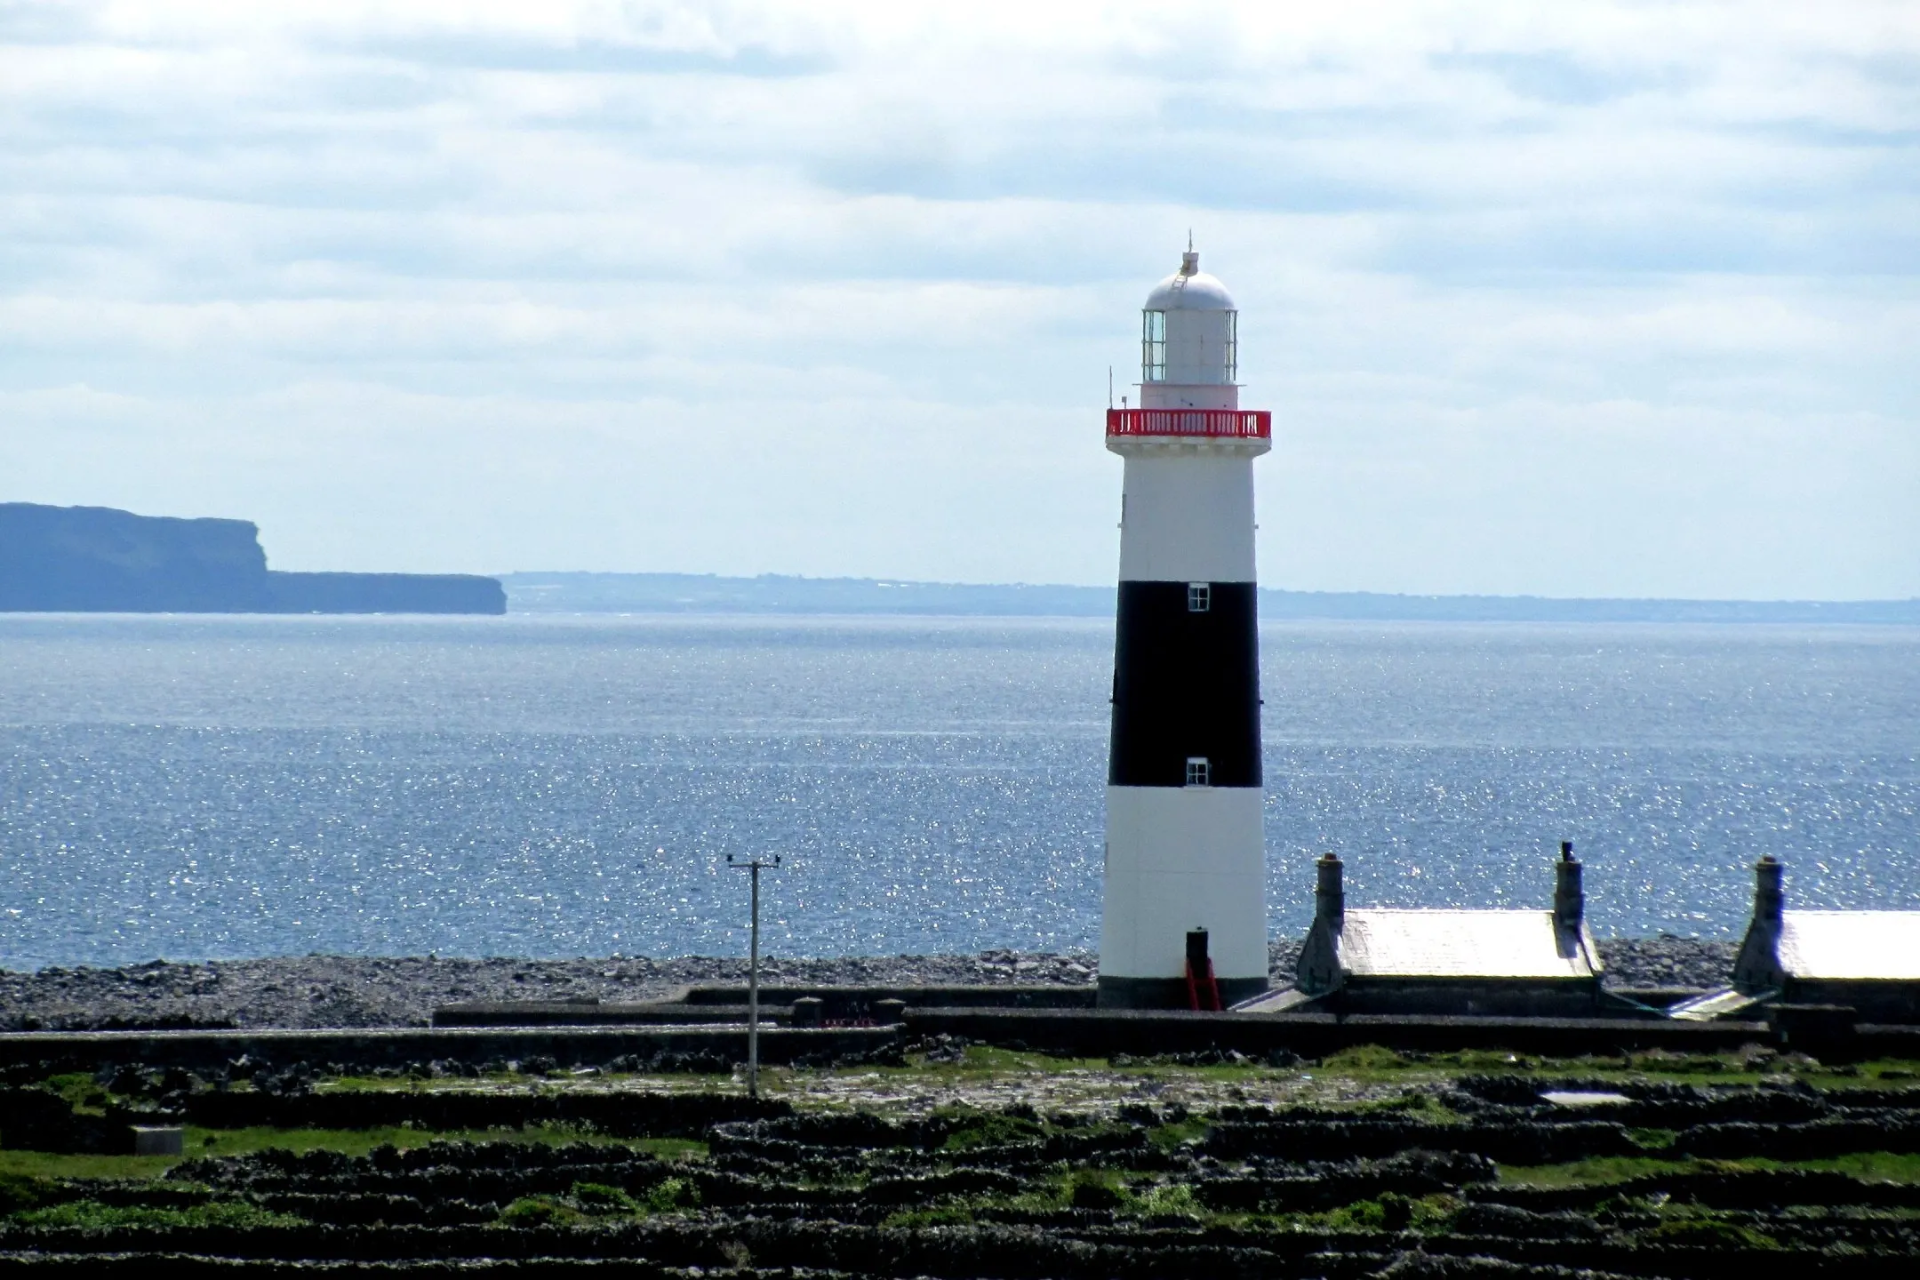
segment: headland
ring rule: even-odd
[[[499,581],[474,575],[282,572],[269,569],[256,524],[237,519],[148,517],[113,509],[0,502],[0,612],[369,613],[502,614],[507,607]]]

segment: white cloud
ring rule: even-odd
[[[1240,300],[1250,400],[1274,406],[1292,434],[1263,466],[1262,554],[1272,583],[1329,588],[1783,596],[1920,595],[1920,427],[1911,372],[1920,253],[1920,16],[1908,5],[1287,5],[983,4],[959,10],[876,4],[13,5],[0,30],[0,497],[258,518],[276,562],[296,568],[694,568],[1096,582],[1111,576],[1114,469],[1097,436],[1107,365],[1129,378],[1138,301],[1191,227]]]

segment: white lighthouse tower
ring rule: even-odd
[[[1236,308],[1222,282],[1202,271],[1190,246],[1179,270],[1152,290],[1143,309],[1141,407],[1107,411],[1107,447],[1125,458],[1098,1002],[1113,1007],[1221,1008],[1265,990],[1268,986],[1252,460],[1270,449],[1271,414],[1238,408]]]

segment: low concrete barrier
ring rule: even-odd
[[[190,1066],[225,1063],[244,1056],[267,1063],[333,1063],[351,1067],[395,1066],[446,1058],[467,1062],[545,1059],[564,1065],[601,1065],[623,1056],[711,1054],[730,1062],[745,1060],[745,1025],[691,1027],[432,1028],[311,1030],[26,1032],[0,1034],[0,1066],[52,1061],[87,1070],[120,1063]],[[777,1027],[760,1031],[761,1060],[780,1065],[797,1059],[868,1054],[896,1042],[898,1028],[839,1028],[801,1029]]]
[[[489,1027],[673,1025],[690,1026],[723,1024],[745,1026],[749,1012],[748,1005],[698,1005],[658,1002],[631,1003],[502,1001],[465,1003],[438,1007],[432,1014],[433,1027]],[[763,1023],[790,1020],[791,1006],[763,1003],[760,1011]]]
[[[788,1006],[801,997],[821,1000],[828,1018],[867,1013],[873,1004],[895,999],[913,1007],[1013,1008],[1024,1009],[1093,1009],[1097,993],[1092,985],[1073,986],[1058,984],[1006,985],[940,985],[810,986],[779,984],[760,987],[761,1004]],[[689,1005],[746,1005],[747,989],[744,985],[690,986],[673,997]]]
[[[821,1027],[762,1026],[761,1055],[768,1064],[816,1063],[875,1054],[935,1034],[1068,1056],[1101,1057],[1233,1050],[1258,1057],[1282,1050],[1311,1058],[1370,1043],[1404,1051],[1441,1052],[1476,1049],[1558,1057],[1662,1050],[1710,1055],[1752,1044],[1778,1045],[1775,1029],[1761,1022],[1678,1022],[1661,1020],[1232,1014],[1076,1008],[940,1007],[906,1001],[903,1007],[872,1000],[862,1020],[898,1019],[898,1025],[840,1025],[823,997]],[[331,1063],[349,1067],[399,1066],[443,1059],[469,1063],[545,1059],[562,1066],[603,1065],[623,1057],[708,1055],[729,1063],[745,1060],[744,1023],[684,1025],[445,1026],[401,1029],[22,1032],[0,1034],[0,1066],[56,1062],[73,1071],[123,1063],[186,1066],[224,1063],[245,1056],[270,1064]],[[1835,1061],[1875,1057],[1920,1058],[1920,1028],[1861,1024],[1844,1043],[1823,1045]]]

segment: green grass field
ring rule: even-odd
[[[769,1069],[762,1080],[768,1093],[804,1110],[870,1109],[886,1115],[924,1114],[956,1105],[978,1109],[979,1123],[957,1131],[946,1145],[955,1153],[1038,1137],[1039,1125],[999,1114],[1012,1101],[1050,1110],[1105,1113],[1143,1098],[1191,1107],[1197,1115],[1223,1104],[1307,1105],[1341,1111],[1390,1111],[1431,1123],[1462,1122],[1443,1100],[1444,1086],[1463,1075],[1488,1074],[1530,1076],[1546,1086],[1559,1079],[1736,1085],[1775,1081],[1841,1093],[1856,1086],[1903,1087],[1920,1078],[1920,1062],[1888,1061],[1833,1067],[1768,1051],[1686,1056],[1655,1053],[1550,1060],[1498,1052],[1412,1054],[1363,1045],[1314,1063],[1282,1068],[1255,1062],[1189,1066],[1170,1061],[1073,1059],[971,1045],[959,1061],[830,1070]],[[326,1150],[360,1157],[382,1146],[409,1150],[443,1138],[483,1143],[608,1143],[676,1159],[701,1159],[705,1144],[685,1139],[617,1139],[567,1125],[438,1132],[410,1125],[350,1130],[254,1128],[227,1130],[187,1129],[185,1157],[77,1155],[0,1148],[0,1176],[58,1179],[152,1180],[187,1157],[240,1155],[272,1148],[298,1152]],[[1871,1153],[1789,1164],[1762,1160],[1711,1162],[1669,1159],[1660,1154],[1674,1135],[1645,1129],[1632,1134],[1647,1153],[1556,1165],[1502,1168],[1501,1180],[1515,1186],[1599,1185],[1690,1169],[1827,1168],[1873,1181],[1920,1183],[1920,1156]],[[322,1091],[631,1091],[643,1093],[737,1089],[737,1079],[694,1075],[564,1075],[418,1080],[349,1076],[321,1081]],[[91,1076],[67,1073],[39,1084],[85,1113],[100,1114],[119,1100]],[[1176,1118],[1149,1130],[1150,1142],[1169,1149],[1205,1136],[1204,1120]]]

